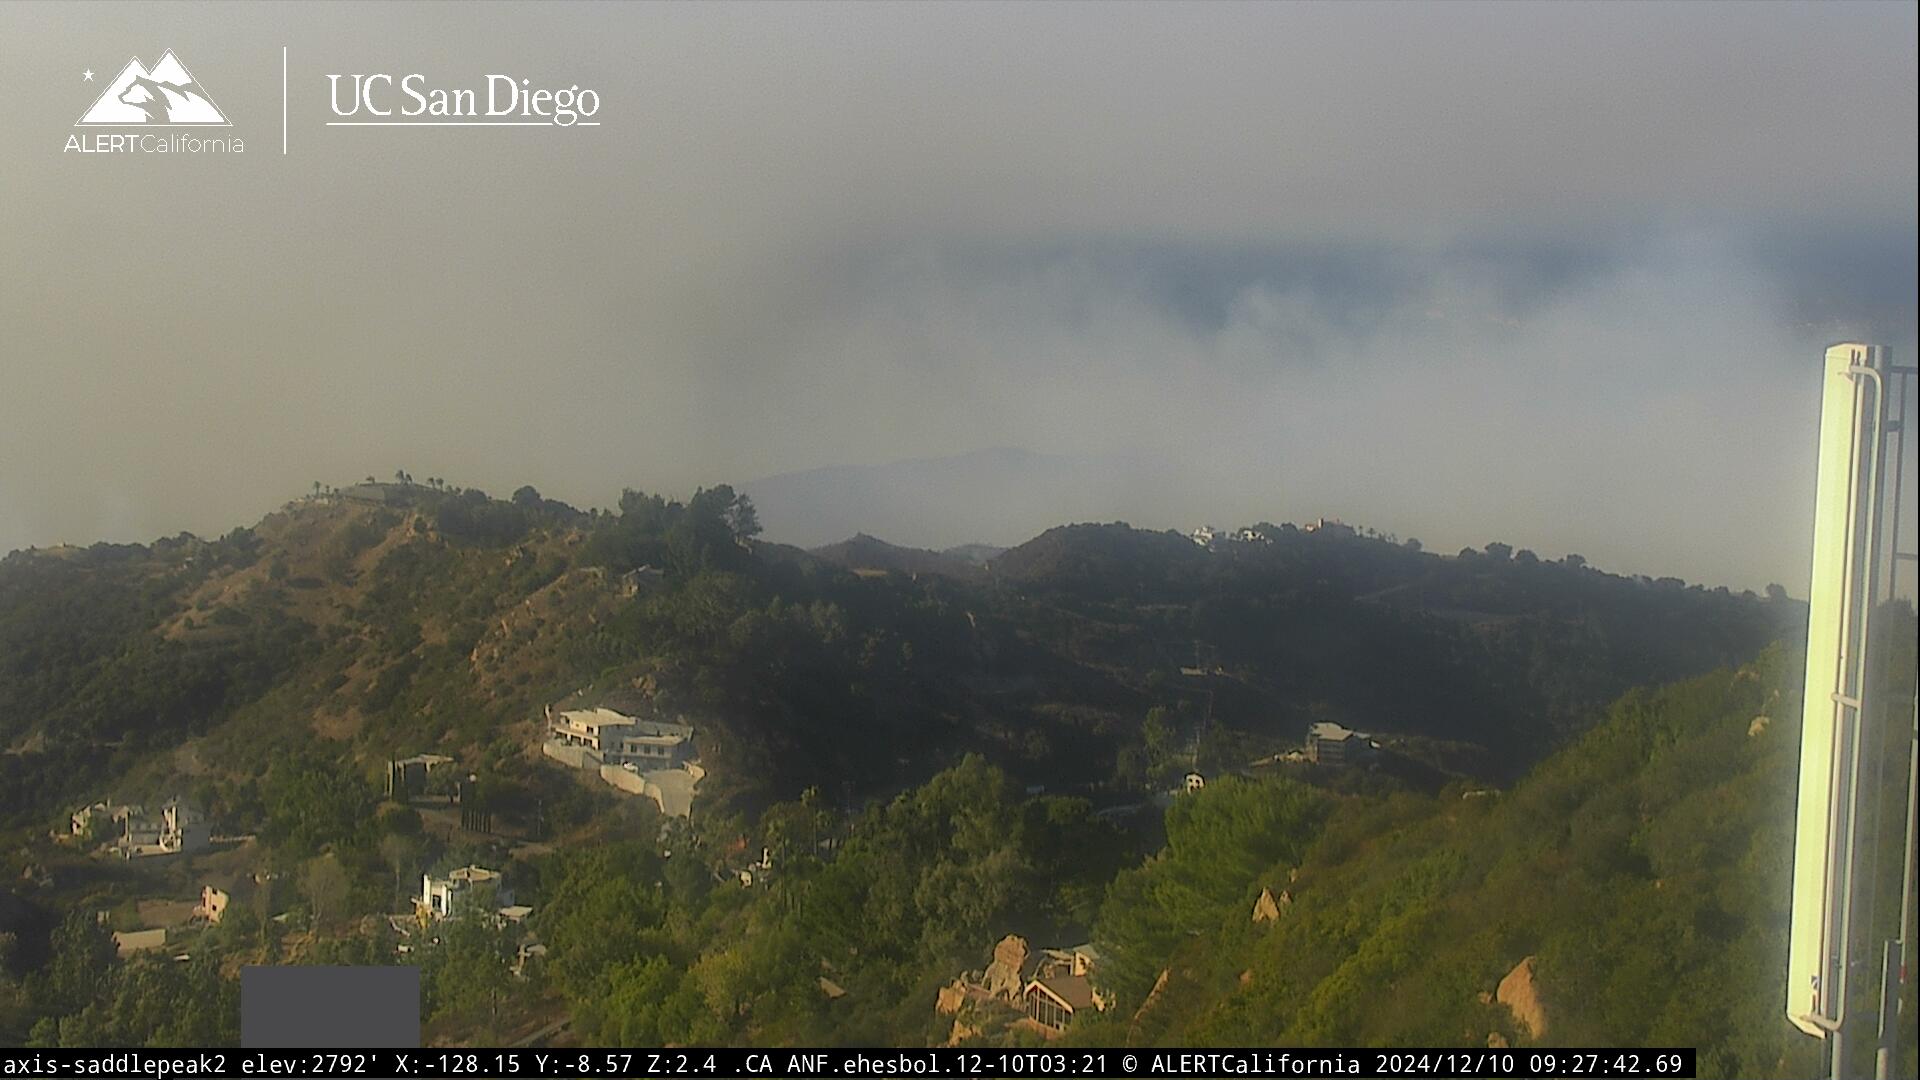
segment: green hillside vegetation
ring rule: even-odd
[[[1222,902],[1195,903],[1197,875],[1181,866],[1177,849],[1115,881],[1099,926],[1110,952],[1137,958],[1124,970],[1123,1007],[1072,1033],[1083,1041],[1223,1045],[1484,1045],[1493,1034],[1515,1045],[1698,1046],[1701,1076],[1813,1075],[1820,1067],[1816,1042],[1791,1029],[1782,1014],[1799,710],[1797,660],[1776,646],[1749,665],[1653,691],[1634,690],[1615,703],[1603,722],[1503,794],[1447,790],[1435,798],[1402,794],[1386,800],[1343,800],[1298,863],[1284,858],[1213,892]],[[1533,957],[1546,1030],[1532,1033],[1488,995],[1527,957]],[[1888,689],[1913,686],[1911,609],[1888,648],[1905,659],[1887,672]],[[1277,921],[1257,924],[1248,915],[1262,887],[1290,899]],[[1898,875],[1884,875],[1878,930],[1891,934],[1897,922]],[[1156,956],[1169,977],[1149,1006],[1140,990]],[[1887,820],[1904,810],[1896,769],[1888,768]],[[1901,708],[1888,708],[1884,730],[1899,732]]]
[[[568,1019],[578,1042],[906,1043],[1037,1040],[1007,1009],[935,1014],[934,996],[1011,933],[1041,945],[1095,940],[1117,1008],[1076,1025],[1072,1039],[1226,1043],[1523,1041],[1504,1012],[1477,999],[1532,955],[1557,1042],[1665,1041],[1658,1019],[1711,1033],[1719,1072],[1774,1068],[1790,1050],[1765,954],[1780,929],[1765,847],[1791,805],[1791,710],[1777,704],[1781,657],[1653,694],[1627,691],[1746,662],[1805,617],[1792,601],[1606,574],[1573,557],[1550,563],[1499,544],[1445,558],[1387,538],[1257,526],[1262,541],[1216,547],[1116,524],[1062,527],[962,570],[862,538],[820,556],[759,542],[753,505],[722,485],[680,501],[628,491],[615,511],[581,512],[523,488],[510,499],[406,479],[303,499],[226,538],[15,553],[0,562],[0,816],[11,829],[3,871],[22,885],[0,910],[0,1041],[160,1045],[232,1035],[227,988],[241,963],[395,961],[387,920],[432,872],[476,862],[505,869],[547,954],[519,957],[517,932],[465,921],[408,946],[423,969],[433,1039],[484,1045]],[[689,823],[574,775],[538,753],[543,707],[608,700],[690,720],[706,770]],[[216,834],[251,836],[183,861],[106,862],[47,839],[74,806],[105,796],[152,802],[179,790],[210,812]],[[247,894],[218,927],[184,929],[185,964],[155,954],[114,961],[102,934],[146,925],[143,903],[195,896],[205,880],[238,882]],[[424,750],[455,757],[488,827],[441,803],[382,799],[385,761]],[[1275,759],[1322,718],[1375,733],[1385,749],[1365,768],[1321,769]],[[1196,765],[1212,781],[1164,814],[1138,811]],[[1247,922],[1262,887],[1290,901],[1276,926]],[[159,994],[198,994],[213,1011],[184,1016],[149,1007]],[[1645,965],[1677,959],[1688,978],[1652,997]],[[773,864],[744,888],[737,879],[765,850]]]
[[[1227,776],[1173,803],[1151,856],[1078,799],[1023,795],[1004,772],[973,756],[924,785],[848,818],[811,792],[747,822],[728,816],[640,837],[563,849],[523,867],[519,881],[549,955],[524,981],[510,979],[511,941],[480,921],[456,921],[419,955],[434,1030],[446,1038],[495,1043],[520,1016],[562,1008],[585,1043],[922,1045],[945,1041],[951,1021],[933,1012],[934,993],[1008,932],[1043,942],[1096,938],[1116,1007],[1071,1029],[1074,1043],[1142,1045],[1485,1045],[1492,1035],[1516,1045],[1697,1045],[1703,1076],[1805,1075],[1817,1068],[1815,1047],[1780,1016],[1797,713],[1795,662],[1777,647],[1747,666],[1619,699],[1603,722],[1502,794],[1455,786],[1436,794],[1338,795],[1290,780]],[[22,998],[49,1013],[32,1026],[36,1043],[170,1045],[231,1034],[230,1015],[157,1011],[150,994],[219,989],[218,963],[113,962],[101,928],[76,913],[54,935],[50,959],[22,983]],[[367,963],[392,959],[384,929],[364,926],[275,955]],[[210,933],[200,947],[229,960],[287,947],[270,925],[243,917]],[[1544,1028],[1531,1031],[1488,994],[1523,958],[1532,957]],[[743,889],[729,879],[748,834],[763,842],[778,873],[760,888]],[[1006,1011],[973,1015],[973,1042],[1032,1043]],[[1272,924],[1248,918],[1262,888],[1288,899]]]
[[[1748,656],[1800,618],[1796,604],[1600,574],[1574,558],[1551,564],[1489,544],[1489,552],[1445,559],[1375,538],[1333,538],[1268,526],[1272,542],[1210,553],[1179,537],[1113,525],[1058,528],[960,577],[856,574],[791,549],[756,545],[753,506],[722,485],[684,503],[627,491],[616,513],[583,513],[524,489],[505,502],[437,482],[361,486],[379,499],[317,495],[224,538],[16,553],[0,562],[0,738],[8,747],[0,815],[22,824],[114,786],[138,795],[191,786],[219,818],[263,802],[249,787],[278,755],[320,739],[334,756],[369,772],[388,757],[433,748],[529,759],[539,709],[582,687],[646,686],[662,708],[694,717],[715,778],[706,798],[748,811],[817,784],[840,798],[899,790],[976,750],[1031,784],[1128,790],[1177,770],[1169,754],[1151,749],[1144,719],[1157,706],[1173,729],[1160,751],[1206,734],[1200,763],[1216,770],[1297,742],[1309,719],[1335,718],[1361,729],[1470,748],[1445,767],[1507,778],[1553,747],[1626,687],[1677,678]],[[666,569],[666,588],[627,596],[618,576],[641,565]],[[1177,674],[1200,663],[1204,680]]]

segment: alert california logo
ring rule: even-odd
[[[204,85],[169,48],[150,69],[136,56],[129,60],[115,77],[106,81],[89,107],[73,125],[76,131],[68,135],[64,152],[99,154],[215,154],[245,152],[241,137],[210,131],[203,133],[191,129],[231,129],[232,123]],[[97,81],[91,66],[80,74],[83,84]]]

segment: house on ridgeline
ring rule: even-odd
[[[1316,765],[1331,766],[1355,764],[1365,759],[1375,747],[1368,736],[1332,722],[1318,722],[1309,726],[1306,744],[1306,757]]]
[[[1323,537],[1352,538],[1358,535],[1355,528],[1342,522],[1336,518],[1322,517],[1302,527],[1302,531],[1315,534]]]
[[[352,485],[336,492],[336,498],[344,501],[377,506],[394,505],[404,502],[408,493],[404,485],[369,481]]]

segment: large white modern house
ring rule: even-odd
[[[684,723],[640,718],[605,707],[556,711],[549,707],[546,712],[547,733],[542,748],[544,755],[577,769],[597,771],[601,780],[622,791],[651,798],[668,816],[689,817],[696,786],[706,773],[698,763],[693,741],[694,727]]]
[[[633,764],[642,768],[665,768],[675,766],[692,757],[693,727],[687,724],[637,718],[608,708],[601,708],[547,712],[549,742],[590,752],[599,765]]]

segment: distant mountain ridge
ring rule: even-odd
[[[1162,505],[1180,489],[1180,479],[1163,463],[1115,455],[1066,456],[1003,447],[881,464],[825,466],[771,476],[740,486],[756,505],[769,538],[807,548],[821,547],[861,533],[887,538],[890,543],[938,551],[959,544],[1013,545],[1064,521],[1117,520],[1143,507]]]
[[[937,574],[964,580],[982,579],[985,575],[984,561],[975,561],[958,554],[898,546],[861,532],[843,541],[813,549],[810,554],[821,561],[857,572],[905,572],[911,574]]]

